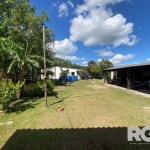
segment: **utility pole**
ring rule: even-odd
[[[45,28],[43,25],[43,46],[44,60],[44,92],[45,102],[45,106],[47,106],[47,90],[46,77],[46,55],[45,42]]]

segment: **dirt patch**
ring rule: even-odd
[[[98,84],[95,84],[91,85],[86,86],[89,88],[98,89],[102,89],[107,88],[105,86],[97,85]]]
[[[150,111],[150,107],[143,107],[145,111]]]

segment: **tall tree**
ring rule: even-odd
[[[101,69],[99,65],[98,64],[94,64],[92,65],[91,66],[90,71],[92,76],[95,78],[100,78]]]
[[[0,3],[0,37],[8,38],[12,40],[16,43],[19,43],[24,44],[24,48],[26,47],[26,43],[28,39],[29,45],[29,47],[32,47],[33,45],[33,49],[32,53],[36,53],[38,55],[43,55],[42,46],[42,39],[41,41],[42,35],[42,26],[45,25],[45,21],[50,21],[48,17],[46,12],[44,11],[42,11],[39,17],[36,13],[36,8],[30,6],[30,0],[1,0]],[[54,33],[52,29],[47,27],[46,27],[45,33],[46,31],[46,43],[49,42],[53,42],[54,40]]]
[[[113,62],[110,62],[110,61],[106,59],[107,60],[102,59],[99,63],[99,64],[101,68],[101,69],[105,69],[110,68],[115,66],[111,63]]]
[[[88,66],[86,67],[86,71],[90,74],[95,78],[102,78],[104,75],[103,69],[109,68],[113,67],[112,61],[111,63],[110,61],[106,59],[107,60],[102,59],[101,61],[97,63],[93,60],[92,60],[88,62]],[[109,76],[108,72],[107,74],[106,72],[106,76]]]
[[[0,37],[8,38],[13,41],[17,44],[21,44],[23,49],[26,49],[27,45],[30,50],[32,46],[32,50],[30,54],[30,55],[34,55],[43,56],[43,48],[42,37],[43,31],[42,33],[42,28],[46,21],[49,22],[50,20],[48,17],[47,13],[43,10],[40,15],[37,15],[36,11],[36,7],[30,6],[30,0],[1,0],[0,3]],[[9,53],[2,53],[2,50],[0,53],[0,58],[4,58],[0,60],[0,69],[2,73],[6,76],[7,76],[6,70],[8,69],[8,65],[10,64],[11,58],[9,57]],[[46,43],[54,43],[54,39],[55,35],[53,31],[53,29],[46,27],[45,30]],[[49,60],[52,56],[52,53],[50,48],[46,51],[47,55],[46,55]],[[38,62],[42,65],[44,63],[41,61]]]
[[[111,63],[113,62],[110,62],[110,61],[106,59],[107,60],[102,59],[99,63],[99,65],[102,71],[101,72],[101,77],[105,76],[104,75],[108,78],[110,78],[110,72],[108,73],[109,72],[105,72],[105,75],[103,69],[105,69],[110,68],[115,66]]]
[[[92,65],[95,65],[97,63],[93,60],[90,60],[88,63],[88,67],[87,65],[86,69],[89,74],[92,74],[91,69]]]

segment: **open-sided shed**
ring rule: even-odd
[[[116,67],[106,69],[102,70],[106,72],[110,71],[111,73],[112,82],[114,83],[114,84],[127,86],[128,89],[133,88],[149,88],[150,72],[150,62],[148,63],[144,63],[128,65]]]

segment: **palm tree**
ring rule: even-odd
[[[7,72],[7,69],[11,61],[10,54],[3,49],[3,46],[4,42],[2,38],[0,38],[0,70],[1,78],[3,78],[7,80],[9,75]]]

